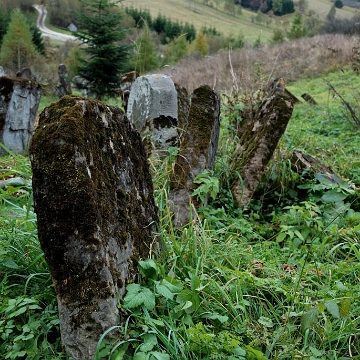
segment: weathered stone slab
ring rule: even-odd
[[[63,96],[72,94],[71,84],[71,80],[68,73],[66,66],[64,64],[60,64],[58,68],[59,81],[57,85],[57,95],[59,99]]]
[[[318,105],[315,99],[310,95],[306,93],[302,94],[301,96],[305,101],[311,105]]]
[[[190,100],[188,92],[186,88],[180,85],[175,83],[175,88],[177,92],[178,104],[178,131],[181,137],[183,130],[187,128],[188,120],[188,116],[190,108]]]
[[[34,125],[36,118],[36,114],[39,104],[42,92],[41,86],[35,81],[22,78],[16,78],[0,77],[0,142],[4,144],[7,148],[16,153],[21,154],[27,154],[30,140],[34,129]],[[7,153],[4,149],[0,148],[0,155],[4,155]]]
[[[0,77],[5,76],[6,76],[5,70],[4,70],[2,66],[0,66]]]
[[[27,67],[24,68],[16,73],[16,77],[22,78],[30,80],[36,80],[36,76],[32,73],[31,69]]]
[[[202,86],[195,90],[191,97],[191,104],[188,117],[188,121],[186,129],[183,133],[179,151],[175,161],[174,170],[172,175],[169,196],[169,204],[174,215],[173,222],[175,226],[182,226],[189,222],[190,218],[191,206],[197,208],[201,205],[198,200],[190,196],[196,187],[194,181],[195,177],[206,169],[213,170],[215,162],[215,155],[217,150],[220,127],[220,96],[207,86]]]
[[[154,242],[152,234],[157,218],[157,209],[154,201],[152,183],[142,139],[121,110],[95,100],[65,96],[41,113],[39,123],[30,146],[30,156],[33,172],[33,188],[39,240],[50,269],[58,299],[62,342],[68,355],[74,360],[92,360],[100,335],[110,327],[119,324],[118,300],[123,297],[127,283],[135,279],[137,260],[147,258]]]
[[[273,154],[280,139],[284,132],[291,117],[294,105],[293,99],[284,93],[276,93],[266,98],[255,112],[252,111],[247,115],[243,112],[243,120],[239,127],[238,136],[240,139],[234,152],[231,167],[234,178],[231,187],[232,194],[234,199],[235,206],[240,207],[246,205],[252,197],[260,181],[262,175],[267,165]]]
[[[146,148],[149,154],[153,150],[166,150],[169,146],[177,146],[178,136],[177,128],[178,124],[178,107],[177,92],[174,84],[170,77],[163,75],[145,75],[136,79],[132,86],[128,101],[127,110],[127,117],[131,120],[143,137]]]
[[[118,93],[122,100],[122,105],[125,111],[126,113],[127,111],[128,101],[130,94],[131,88],[136,79],[139,77],[139,73],[136,71],[131,71],[120,76],[119,81],[119,89]]]

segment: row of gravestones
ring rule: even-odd
[[[194,91],[190,101],[186,90],[174,84],[168,76],[152,75],[137,78],[129,94],[127,116],[119,109],[95,100],[70,96],[65,96],[42,112],[30,146],[30,156],[33,172],[34,207],[37,214],[38,236],[51,272],[58,299],[62,343],[68,355],[74,359],[93,359],[98,338],[108,329],[119,324],[118,297],[124,297],[126,285],[136,278],[136,263],[161,247],[154,236],[158,216],[153,194],[153,188],[147,159],[149,154],[146,150],[161,153],[168,146],[180,146],[172,181],[171,205],[176,214],[175,221],[179,225],[189,221],[190,208],[193,204],[191,197],[194,177],[207,167],[213,167],[218,140],[220,97],[206,85]]]
[[[167,152],[168,147],[180,147],[180,155],[177,159],[171,181],[171,189],[169,201],[174,212],[174,223],[179,226],[188,223],[190,208],[194,202],[189,201],[190,195],[194,189],[193,179],[206,168],[213,169],[219,133],[219,115],[220,99],[218,95],[207,86],[199,87],[190,97],[186,89],[174,83],[169,76],[161,75],[138,76],[134,71],[122,77],[120,91],[123,96],[127,117],[135,126],[140,133],[148,156],[154,151],[159,155]],[[9,150],[22,154],[28,153],[28,144],[33,133],[37,110],[42,92],[40,85],[36,82],[36,78],[28,68],[17,74],[17,78],[13,79],[6,77],[1,67],[0,69],[0,140]],[[65,95],[71,92],[66,68],[62,63],[59,67],[59,88],[64,89],[60,92]],[[1,148],[0,155],[7,154],[5,149]]]
[[[68,355],[75,360],[80,359],[85,360],[93,358],[98,339],[108,329],[119,324],[118,297],[124,297],[126,285],[135,279],[137,260],[147,258],[151,252],[161,247],[154,234],[158,217],[147,158],[154,151],[159,157],[170,145],[179,147],[172,174],[169,201],[174,217],[175,224],[179,226],[188,223],[192,207],[196,209],[200,205],[197,200],[192,198],[195,177],[204,170],[213,168],[219,135],[220,96],[207,86],[201,86],[189,97],[187,90],[173,83],[169,77],[161,75],[150,75],[136,78],[130,89],[122,90],[126,112],[95,100],[66,95],[40,113],[39,124],[32,138],[29,150],[33,173],[34,208],[37,215],[38,237],[51,273],[58,299],[62,343]],[[2,76],[0,80],[0,141],[4,142],[9,131],[27,130],[27,135],[22,137],[22,149],[26,149],[32,130],[31,126],[22,126],[35,113],[42,90],[35,80],[20,78],[12,79]],[[271,111],[263,111],[264,125],[272,115]]]

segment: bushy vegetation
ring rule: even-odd
[[[139,281],[128,286],[126,295],[118,307],[128,320],[119,328],[124,336],[115,343],[108,339],[115,329],[111,328],[99,339],[96,358],[140,360],[201,359],[207,360],[268,359],[346,360],[360,358],[359,332],[360,324],[359,280],[360,266],[360,155],[357,124],[348,108],[322,77],[340,94],[355,112],[359,114],[358,77],[349,67],[350,58],[358,53],[356,39],[340,36],[321,36],[289,42],[283,33],[274,34],[274,45],[246,46],[242,33],[232,37],[231,45],[238,42],[240,51],[222,52],[219,56],[206,59],[194,57],[161,70],[191,91],[205,82],[222,92],[221,137],[214,171],[201,174],[197,179],[199,186],[194,196],[204,197],[209,191],[212,200],[198,211],[195,221],[180,229],[173,228],[167,201],[170,174],[177,149],[169,148],[166,160],[150,159],[156,198],[160,214],[159,237],[164,245],[164,253],[139,262]],[[37,239],[36,218],[33,209],[30,166],[28,158],[11,153],[0,160],[0,354],[5,359],[67,359],[61,348],[57,302],[47,265]],[[239,120],[246,99],[252,99],[268,80],[277,77],[285,77],[293,94],[300,98],[305,91],[314,96],[319,105],[296,104],[292,118],[251,202],[242,209],[235,208],[229,187],[230,163],[236,141],[233,128]],[[175,63],[195,49],[185,36],[176,37],[164,44],[157,40],[149,25],[155,21],[146,18],[134,33],[140,51],[133,56],[134,68],[141,65],[135,58],[141,55],[143,72],[149,69],[146,61],[162,61],[147,56],[155,51],[146,47],[152,42],[163,50],[166,61]],[[313,156],[331,168],[337,175],[330,177],[320,173],[300,172],[292,165],[291,158],[294,148]],[[213,27],[204,27],[201,32],[203,39],[198,39],[198,52],[216,53],[228,41]],[[72,54],[73,45],[68,43],[57,47],[49,73]],[[55,101],[55,97],[43,96],[40,109]],[[43,81],[49,76],[45,71],[36,75]],[[231,76],[229,68],[229,59],[233,66]]]
[[[155,31],[159,36],[162,42],[163,43],[167,43],[179,37],[184,34],[186,38],[189,42],[193,41],[196,37],[196,31],[194,25],[187,23],[184,24],[167,18],[160,14],[159,14],[153,19],[149,11],[140,9],[132,8],[125,7],[125,13],[131,16],[135,22],[137,27],[143,28],[145,25],[149,27],[149,29]]]
[[[351,359],[360,355],[358,336],[360,304],[358,297],[360,264],[360,206],[358,186],[360,182],[358,134],[340,102],[329,97],[329,101],[318,106],[297,105],[291,121],[251,203],[243,209],[235,209],[227,181],[234,142],[232,127],[239,119],[239,110],[244,106],[233,97],[223,98],[220,145],[214,172],[199,177],[197,195],[201,197],[209,190],[212,194],[212,202],[198,210],[197,220],[180,229],[173,228],[166,202],[169,186],[169,179],[176,150],[170,147],[166,161],[150,158],[156,198],[160,214],[159,235],[165,247],[164,253],[139,263],[140,276],[137,283],[128,285],[127,294],[119,307],[128,320],[120,327],[124,337],[116,343],[106,340],[114,329],[109,329],[99,341],[96,359],[283,359]],[[32,208],[31,173],[28,159],[12,154],[1,159],[1,214],[0,269],[1,277],[0,318],[0,350],[6,359],[65,359],[60,346],[56,300],[48,269],[39,246],[36,234],[36,218]],[[291,166],[290,157],[294,148],[313,155],[330,167],[340,176],[329,177],[323,174],[299,173]],[[327,79],[337,87],[354,79],[351,70],[327,75]],[[302,82],[290,88],[296,94],[302,90]]]

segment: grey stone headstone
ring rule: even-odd
[[[141,134],[145,142],[148,152],[153,149],[158,150],[165,150],[171,146],[176,146],[178,141],[178,133],[177,129],[178,123],[178,107],[177,92],[174,84],[170,77],[163,75],[148,75],[141,76],[133,83],[128,101],[127,110],[127,116],[132,122]]]
[[[36,77],[32,72],[30,68],[26,67],[16,73],[16,77],[32,80],[36,80]]]
[[[152,181],[145,151],[140,136],[120,109],[94,100],[70,96],[65,96],[42,112],[29,150],[33,173],[33,184],[35,211],[37,215],[38,237],[50,270],[58,300],[61,336],[66,353],[74,360],[93,360],[98,340],[105,331],[121,322],[118,302],[124,295],[126,285],[137,278],[137,261],[147,258],[156,245],[153,234],[158,217],[154,199]]]
[[[64,64],[60,64],[58,68],[59,81],[57,85],[57,94],[59,98],[66,95],[71,95],[72,91],[71,86],[71,81],[66,67]]]
[[[169,199],[169,204],[174,216],[173,222],[175,226],[181,226],[186,224],[191,220],[190,215],[192,206],[196,210],[201,204],[198,200],[192,197],[192,193],[197,186],[194,182],[195,177],[206,169],[214,169],[216,151],[217,151],[220,128],[220,96],[209,87],[205,85],[195,90],[192,94],[187,126],[182,136],[179,152],[176,158],[170,186]]]
[[[6,74],[2,66],[0,66],[0,77],[6,76]]]
[[[33,133],[36,115],[42,92],[41,86],[35,80],[19,79],[17,78],[13,79],[5,77],[0,77],[0,140],[7,148],[16,153],[21,154],[27,154],[29,143]],[[0,148],[0,155],[8,154],[4,149]]]

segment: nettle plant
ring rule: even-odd
[[[286,212],[280,216],[280,231],[275,240],[280,243],[287,242],[292,248],[298,248],[304,245],[317,244],[322,244],[326,249],[326,244],[338,239],[342,229],[359,221],[360,219],[360,212],[356,212],[351,206],[358,201],[359,192],[351,181],[342,179],[334,174],[323,174],[317,173],[311,181],[305,184],[297,186],[300,189],[307,190],[307,195],[306,200],[299,203],[300,204],[285,207]]]

